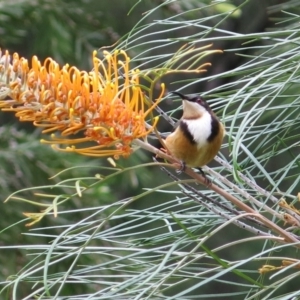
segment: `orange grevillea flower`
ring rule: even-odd
[[[164,91],[164,86],[162,83],[160,96],[152,103],[147,97],[147,90],[140,85],[140,70],[129,70],[130,59],[124,51],[116,51],[112,53],[105,51],[103,61],[96,57],[97,51],[93,51],[93,63],[94,67],[91,72],[82,71],[68,65],[61,67],[53,59],[47,58],[42,65],[37,57],[33,56],[30,68],[27,60],[15,53],[11,57],[7,51],[2,55],[0,50],[0,108],[5,111],[14,111],[21,121],[32,121],[35,126],[42,127],[44,133],[60,132],[60,137],[56,137],[52,133],[52,140],[42,142],[53,144],[54,148],[62,151],[77,152],[81,154],[93,156],[128,156],[132,151],[132,140],[145,137],[155,128],[158,118],[153,118],[151,126],[147,126],[146,121],[152,111],[162,98]],[[80,138],[65,138],[82,131],[85,135]],[[74,146],[87,142],[95,142],[90,146]],[[67,145],[65,148],[57,145]]]

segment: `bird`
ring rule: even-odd
[[[169,92],[178,96],[183,100],[183,113],[175,130],[164,140],[167,150],[170,154],[181,162],[183,171],[186,166],[193,168],[198,168],[203,175],[202,167],[212,161],[219,151],[221,147],[225,132],[224,126],[223,125],[216,116],[208,104],[200,95],[196,94],[185,95],[176,91]]]

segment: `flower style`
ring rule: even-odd
[[[160,96],[152,103],[146,96],[146,89],[140,85],[140,70],[130,70],[129,65],[130,59],[123,50],[112,53],[103,51],[104,59],[102,60],[96,57],[97,51],[93,52],[93,68],[91,72],[81,71],[76,68],[66,65],[61,68],[53,59],[47,58],[42,66],[37,56],[33,56],[31,68],[29,68],[28,61],[16,53],[12,54],[12,60],[7,50],[3,55],[0,50],[0,108],[5,111],[14,111],[21,121],[32,121],[34,125],[43,128],[43,133],[52,133],[58,130],[62,137],[56,137],[52,134],[52,141],[41,141],[52,144],[54,148],[61,151],[74,152],[91,156],[128,156],[132,151],[132,141],[147,136],[156,126],[158,118],[153,118],[153,126],[147,126],[146,121],[149,116],[164,94],[164,87],[162,83]],[[64,138],[82,131],[85,136],[80,138]],[[74,144],[82,144],[87,142],[97,142],[90,146],[77,148]],[[67,145],[66,149],[58,146],[58,145]]]

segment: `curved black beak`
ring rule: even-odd
[[[180,97],[182,98],[180,99],[187,100],[185,95],[184,95],[179,92],[175,91],[172,91],[168,93],[174,94]]]

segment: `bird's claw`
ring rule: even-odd
[[[186,167],[186,163],[184,161],[180,161],[180,168],[178,169],[176,169],[176,173],[179,175],[180,174],[184,171],[185,171]]]
[[[204,181],[205,185],[209,186],[212,185],[212,181],[208,178],[207,177],[203,170],[201,169],[203,168],[197,168],[200,172],[203,177],[204,177]]]
[[[212,185],[212,181],[208,178],[202,169],[203,168],[197,168],[203,177],[204,179],[204,183],[207,187],[208,186]],[[175,170],[178,175],[185,171],[186,167],[186,163],[184,161],[180,161],[180,168]]]

